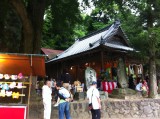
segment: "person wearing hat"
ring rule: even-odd
[[[95,81],[93,81],[90,87],[87,91],[87,99],[89,100],[89,104],[93,103],[92,104],[92,110],[91,108],[92,119],[100,119],[101,115],[100,113],[101,105],[100,96],[99,92],[97,88],[97,82]]]

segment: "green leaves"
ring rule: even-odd
[[[75,33],[78,35],[83,34],[82,31],[83,30],[78,29],[83,27],[81,27],[77,24],[80,23],[82,19],[81,15],[80,17],[80,12],[78,8],[79,7],[79,3],[77,1],[73,0],[54,0],[51,5],[46,11],[46,16],[44,25],[43,38],[43,42],[42,46],[44,47],[48,46],[51,48],[55,49],[59,49],[63,50],[67,48],[73,43],[74,39],[77,36],[73,33]]]
[[[153,49],[149,51],[151,52],[149,53],[153,54],[154,53],[155,54],[156,52],[158,56],[159,55],[160,47],[159,49],[160,43],[160,27],[156,28],[149,28],[148,33],[148,45],[150,49]]]

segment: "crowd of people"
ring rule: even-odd
[[[70,110],[70,102],[73,101],[73,96],[71,92],[71,87],[75,87],[70,85],[71,77],[69,74],[70,73],[63,72],[63,73],[58,81],[52,80],[47,80],[46,79],[45,84],[42,88],[42,94],[44,109],[44,119],[50,119],[51,117],[51,105],[53,104],[52,101],[54,101],[54,107],[58,106],[58,109],[59,119],[64,119],[65,116],[66,118],[67,119],[71,119]],[[91,106],[90,110],[92,115],[92,119],[100,119],[101,115],[100,111],[101,107],[100,95],[97,87],[98,81],[97,82],[93,81],[90,86],[87,90],[87,97],[88,101]],[[143,96],[148,96],[149,90],[148,85],[146,80],[142,80],[139,76],[136,80],[133,76],[134,75],[130,75],[129,80],[129,88],[130,88],[137,91],[142,93]],[[75,85],[79,84],[78,80],[74,85]],[[53,95],[52,96],[52,92],[55,94]],[[52,97],[53,96],[53,100]]]
[[[56,107],[58,106],[59,112],[59,119],[64,119],[64,114],[66,118],[67,119],[71,119],[69,108],[69,105],[72,100],[73,102],[73,95],[75,91],[75,85],[79,85],[81,84],[78,80],[74,82],[76,83],[72,85],[70,83],[72,79],[71,78],[70,74],[64,71],[60,78],[57,82],[54,80],[46,80],[45,84],[42,89],[42,93],[44,108],[44,119],[50,119],[51,109],[52,100],[55,102],[53,106]],[[91,113],[92,115],[92,119],[100,119],[100,111],[101,107],[99,91],[98,90],[99,84],[97,79],[97,82],[92,82],[92,83],[90,87],[87,91],[87,97],[89,101],[92,105]],[[130,88],[139,92],[141,92],[144,97],[147,97],[149,93],[149,88],[146,80],[143,79],[139,77],[138,78],[134,77],[132,74],[129,77],[129,88]],[[52,97],[52,92],[54,93],[53,98],[53,100]],[[85,85],[83,84],[82,84],[83,86]]]
[[[71,89],[70,86],[71,77],[70,77],[69,73],[63,72],[63,73],[60,78],[60,80],[56,81],[51,79],[51,80],[46,79],[45,84],[42,88],[42,94],[44,109],[44,119],[50,119],[51,117],[51,109],[52,103],[54,107],[58,106],[58,111],[59,119],[64,119],[64,117],[67,119],[71,119],[70,110],[70,102],[74,101],[73,100],[73,96],[70,90]],[[92,103],[92,109],[90,109],[92,115],[92,119],[100,119],[100,108],[101,110],[100,96],[99,92],[97,88],[97,82],[93,81],[90,87],[87,91],[87,98],[89,103]],[[80,84],[77,80],[74,85],[78,85]],[[83,83],[82,85],[84,85]],[[53,95],[53,99],[52,98]],[[52,93],[53,91],[53,94]]]
[[[55,102],[54,106],[58,106],[58,109],[59,119],[64,119],[64,114],[66,118],[67,119],[71,119],[70,113],[69,109],[70,109],[69,105],[72,100],[72,96],[73,97],[71,93],[70,92],[70,87],[69,89],[71,78],[71,77],[68,73],[64,71],[60,78],[60,80],[56,82],[56,81],[52,79],[50,80],[47,79],[45,82],[45,84],[42,88],[42,94],[44,109],[44,119],[50,119],[51,117],[51,111],[52,101]],[[52,95],[53,96],[53,100],[52,97]],[[52,94],[53,91],[53,95]]]
[[[64,114],[66,118],[67,119],[71,119],[69,108],[69,103],[71,100],[71,95],[69,91],[61,85],[64,85],[60,82],[54,82],[55,88],[57,91],[57,99],[56,103],[58,107],[58,109],[59,119],[64,119]],[[51,114],[52,98],[52,89],[51,85],[52,87],[51,83],[52,84],[50,80],[46,80],[45,83],[45,84],[42,88],[42,94],[44,109],[44,119],[49,119],[51,118]]]

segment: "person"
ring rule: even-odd
[[[67,119],[71,119],[70,112],[70,107],[69,106],[70,102],[69,104],[70,99],[70,95],[69,91],[65,88],[63,87],[61,82],[57,82],[59,83],[56,83],[56,87],[58,91],[58,96],[60,99],[58,107],[59,115],[59,119],[64,119],[64,114],[66,118]]]
[[[36,92],[39,96],[39,81],[36,82],[36,88],[35,86]]]
[[[53,99],[54,107],[58,106],[57,99],[58,101],[58,91],[56,87],[56,81],[55,79],[53,83],[52,81],[52,87]]]
[[[71,80],[71,76],[67,71],[67,69],[64,69],[62,74],[60,78],[60,81],[62,82],[64,89],[65,87],[68,91],[69,89],[70,82]]]
[[[52,79],[51,77],[51,87],[53,91],[55,87],[55,81],[56,83],[55,79]]]
[[[97,89],[100,90],[101,90],[101,83],[102,81],[100,76],[97,80]]]
[[[81,85],[83,89],[83,93],[84,91],[85,84],[83,82]]]
[[[70,92],[66,89],[62,90],[59,90],[58,94],[59,92],[61,96],[63,96],[64,99],[68,98],[72,97],[71,96]],[[57,107],[59,105],[60,101],[60,97],[58,97],[56,103],[55,102],[54,107]],[[64,88],[63,86],[61,89]],[[61,92],[62,91],[64,92]]]
[[[42,88],[42,94],[44,109],[44,119],[50,119],[51,115],[51,105],[52,95],[51,97],[52,92],[51,85],[51,81],[47,80],[46,79],[45,84]]]
[[[92,107],[94,108],[91,109],[92,119],[100,119],[101,116],[100,111],[101,107],[100,96],[98,89],[96,88],[97,86],[97,82],[93,81],[90,87],[87,91],[87,97],[89,100],[89,104],[92,103]]]
[[[141,92],[142,90],[142,80],[140,80],[138,84],[137,83],[135,90],[136,88],[136,90]]]
[[[149,92],[149,88],[147,83],[146,80],[143,80],[142,83],[142,95],[145,97],[147,97]]]
[[[134,82],[133,75],[132,73],[129,77],[129,88],[135,90],[135,83]]]

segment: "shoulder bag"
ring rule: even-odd
[[[92,102],[93,92],[94,88],[92,91],[91,102],[91,104],[90,102],[88,106],[89,110],[93,109]]]

